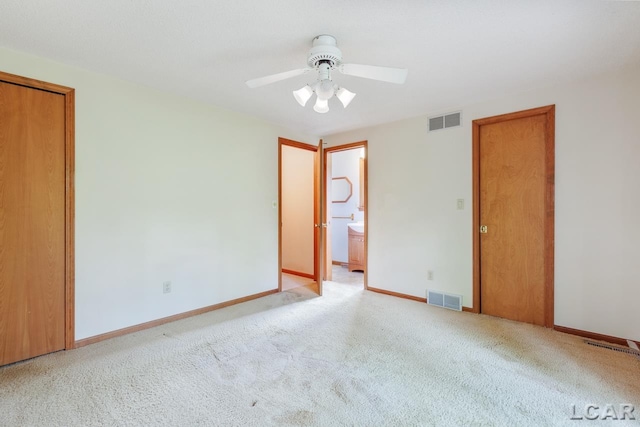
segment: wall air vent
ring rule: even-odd
[[[429,131],[439,130],[444,128],[444,116],[437,116],[439,117],[435,117],[429,118]]]
[[[636,356],[636,357],[640,358],[640,352],[634,348],[628,348],[596,341],[588,340],[583,340],[586,344],[598,347],[616,351]]]
[[[454,113],[449,113],[444,115],[431,117],[428,118],[429,122],[429,131],[432,131],[456,127],[461,125],[461,112],[456,112]]]
[[[458,311],[462,311],[462,296],[460,295],[451,294],[427,290],[427,304],[445,308],[446,308]]]

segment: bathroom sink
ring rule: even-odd
[[[349,228],[356,232],[360,233],[364,233],[364,223],[350,223],[348,224],[347,224]]]

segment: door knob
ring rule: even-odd
[[[485,225],[481,225],[480,228],[480,233],[484,234],[488,233],[488,227]]]

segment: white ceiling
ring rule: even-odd
[[[216,1],[208,0],[3,0],[0,9],[0,45],[190,97],[228,109],[253,115],[298,131],[324,136],[337,132],[434,112],[446,112],[457,107],[515,92],[571,80],[640,61],[640,1],[551,0],[438,0],[323,0]],[[334,74],[334,81],[358,94],[347,110],[334,98],[330,103],[331,111],[323,115],[313,112],[311,102],[303,109],[296,102],[290,92],[316,80],[312,73],[251,90],[243,81],[306,66],[306,55],[312,40],[318,34],[334,34],[343,53],[344,62],[409,68],[408,80],[403,86]]]

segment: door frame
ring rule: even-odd
[[[0,81],[25,87],[63,95],[65,112],[65,286],[65,329],[64,333],[65,339],[65,350],[75,349],[75,221],[75,187],[74,183],[75,167],[75,89],[34,79],[11,74],[0,71]]]
[[[472,227],[473,241],[473,312],[481,313],[480,246],[480,126],[539,115],[546,115],[545,150],[545,173],[546,177],[545,200],[544,233],[544,309],[545,327],[553,329],[554,323],[554,236],[555,192],[555,104],[541,107],[479,119],[473,120],[472,155],[473,203],[473,223]]]
[[[315,152],[314,171],[314,203],[313,207],[315,224],[318,224],[318,213],[320,204],[319,197],[319,168],[318,163],[320,156],[318,152],[318,146],[296,141],[281,137],[278,140],[278,236],[278,291],[282,293],[282,196],[282,147],[287,146],[310,151]],[[321,239],[320,232],[320,228],[316,226],[314,229],[314,266],[313,279],[316,280],[317,287],[316,291],[320,296],[322,292],[322,284],[317,282],[320,275],[320,261],[319,257],[320,253],[318,246]]]
[[[319,139],[316,149],[314,167],[314,257],[314,274],[317,287],[317,292],[321,297],[323,294],[323,281],[325,277],[323,268],[325,251],[327,223],[323,219],[322,213],[326,202],[322,197],[323,182],[325,175],[325,170],[323,148],[323,139]]]
[[[329,154],[354,149],[363,148],[365,154],[363,164],[363,181],[362,185],[364,195],[363,199],[364,215],[364,234],[365,238],[364,251],[365,264],[364,277],[364,289],[368,291],[368,272],[369,268],[368,261],[368,229],[369,225],[368,216],[369,211],[368,206],[368,140],[355,142],[324,148],[324,166],[323,183],[325,186],[325,191],[323,191],[323,199],[325,202],[325,207],[329,203],[326,186],[327,177],[329,176],[327,169],[327,158]],[[323,209],[322,214],[323,222],[328,225],[327,209]],[[325,246],[323,252],[326,259],[329,248]],[[322,265],[326,267],[327,261]]]

